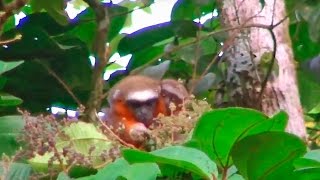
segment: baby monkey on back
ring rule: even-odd
[[[149,128],[151,124],[153,124],[155,118],[160,114],[167,116],[178,113],[182,108],[184,102],[189,96],[189,95],[185,87],[177,81],[172,79],[157,80],[144,76],[137,75],[133,76],[128,76],[116,84],[109,92],[108,100],[110,107],[103,118],[104,122],[123,140],[128,143],[133,145],[138,148],[142,148],[149,136]],[[170,107],[173,105],[175,106],[174,110]]]

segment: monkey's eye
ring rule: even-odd
[[[133,100],[129,100],[131,101],[127,101],[127,104],[132,107],[138,107],[144,104],[142,103],[144,102]]]
[[[152,98],[154,99],[150,99],[146,101],[141,101],[133,100],[127,101],[127,104],[132,107],[148,106],[152,106],[157,100],[157,98]]]
[[[147,100],[144,104],[146,105],[150,105],[150,106],[154,104],[157,100],[157,98],[155,98]]]

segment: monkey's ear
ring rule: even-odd
[[[175,96],[180,99],[182,100],[189,97],[189,94],[187,90],[184,85],[176,80],[172,79],[165,79],[161,81],[161,89],[164,94]]]
[[[167,72],[170,66],[170,63],[172,63],[168,60],[165,61],[160,63],[160,64],[153,66],[148,67],[142,71],[141,75],[147,76],[157,80],[161,80],[166,72]]]

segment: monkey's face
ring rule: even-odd
[[[150,125],[154,116],[154,112],[156,111],[157,101],[158,103],[158,98],[156,97],[152,98],[142,101],[131,99],[132,100],[127,100],[127,104],[135,116],[138,121],[148,126]]]

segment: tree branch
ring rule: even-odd
[[[0,22],[0,30],[1,32],[4,24],[10,16],[11,17],[14,13],[14,12],[25,6],[27,4],[28,0],[15,0],[7,4],[4,3],[3,0],[0,0],[1,2]]]
[[[88,122],[97,121],[95,114],[101,105],[102,99],[101,99],[103,91],[103,83],[104,85],[103,77],[104,69],[108,62],[110,53],[109,49],[106,45],[108,31],[110,22],[108,14],[108,9],[104,7],[102,3],[98,0],[84,0],[94,11],[95,13],[97,25],[95,41],[93,45],[92,49],[95,55],[95,63],[92,78],[92,89],[85,111],[85,115],[81,120]]]

